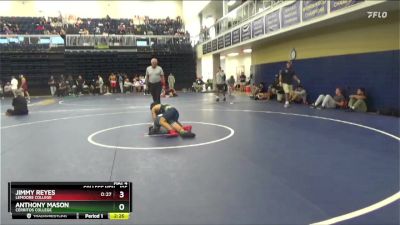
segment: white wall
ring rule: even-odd
[[[182,1],[0,1],[0,16],[58,16],[60,10],[63,15],[71,14],[80,17],[91,17],[100,18],[104,17],[108,14],[111,18],[131,18],[135,15],[147,15],[152,18],[165,18],[168,16],[173,19],[178,16],[182,16]]]
[[[250,77],[251,58],[251,54],[242,54],[232,57],[226,56],[224,65],[220,66],[224,69],[226,76],[227,74],[227,78],[231,76],[232,75],[234,76],[236,81],[240,69],[243,68],[245,73],[246,77]]]
[[[209,55],[203,55],[202,59],[201,57],[201,62],[202,74],[201,74],[203,81],[206,81],[208,79],[213,79],[213,58],[212,54],[207,54]]]
[[[182,1],[182,18],[185,24],[185,27],[189,32],[192,36],[197,35],[200,33],[200,19],[198,15],[204,7],[208,4],[209,4],[210,0],[198,0],[194,1],[190,0],[191,1],[184,1],[186,0]]]

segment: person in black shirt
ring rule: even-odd
[[[19,89],[16,92],[17,95],[18,96],[13,99],[12,104],[14,108],[15,109],[8,109],[6,113],[7,116],[20,115],[26,115],[28,114],[28,110],[27,101],[24,97],[23,91]]]
[[[286,63],[286,67],[280,71],[279,76],[279,81],[285,93],[285,103],[284,107],[286,108],[289,107],[289,100],[290,96],[293,92],[293,88],[292,83],[293,79],[296,80],[300,85],[300,81],[295,72],[293,69],[291,60]]]

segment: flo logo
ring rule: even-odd
[[[388,15],[386,11],[381,12],[375,11],[371,12],[367,12],[368,18],[372,18],[373,19],[377,18],[379,19],[383,19],[387,18],[387,14]]]

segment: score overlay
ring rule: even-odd
[[[8,210],[11,214],[13,219],[101,219],[124,220],[128,219],[132,210],[132,182],[8,182]]]

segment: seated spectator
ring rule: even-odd
[[[246,77],[244,73],[245,72],[241,72],[241,74],[239,78],[239,87],[240,91],[244,92],[245,91],[246,83]]]
[[[171,88],[170,90],[169,88],[169,95],[167,96],[172,97],[177,97],[178,95],[176,93],[175,89]]]
[[[63,79],[61,79],[58,84],[57,95],[59,97],[65,97],[67,93],[67,84],[65,80]]]
[[[265,87],[264,83],[260,83],[257,87],[253,95],[254,96],[254,100],[269,100],[270,98],[269,93],[265,90],[264,85]]]
[[[316,108],[316,107],[320,109],[329,108],[344,108],[347,106],[345,98],[343,94],[343,92],[340,88],[336,88],[335,92],[335,96],[333,97],[328,94],[329,95],[322,95],[321,93],[317,99],[311,106],[311,108]]]
[[[12,88],[12,86],[10,82],[7,82],[5,86],[4,84],[4,88],[3,90],[4,96],[9,96],[13,95]]]
[[[306,91],[302,85],[298,85],[295,89],[290,97],[290,102],[302,103],[303,104],[308,104],[307,101],[307,95]]]
[[[358,88],[356,94],[354,95],[350,95],[349,97],[349,101],[348,106],[351,112],[352,111],[363,112],[367,112],[367,107],[366,100],[367,98],[366,93],[364,88]]]
[[[20,115],[26,115],[28,114],[28,110],[27,101],[24,96],[23,90],[19,89],[16,92],[17,96],[12,100],[12,105],[14,109],[8,109],[6,113],[7,116]]]
[[[207,79],[207,81],[205,85],[206,92],[207,90],[208,92],[209,87],[212,91],[213,85],[213,80],[211,79]]]
[[[80,74],[76,80],[76,83],[78,95],[82,95],[83,90],[85,83],[85,81],[81,75]]]
[[[203,87],[204,83],[201,78],[196,78],[195,82],[193,83],[192,88],[196,91],[194,92],[199,92],[203,91]]]
[[[134,80],[133,78],[133,84],[135,88],[136,93],[137,92],[141,92],[141,86],[140,81],[138,76],[135,76]]]
[[[128,93],[133,92],[133,86],[132,82],[130,82],[128,77],[126,77],[124,81],[124,93]]]

